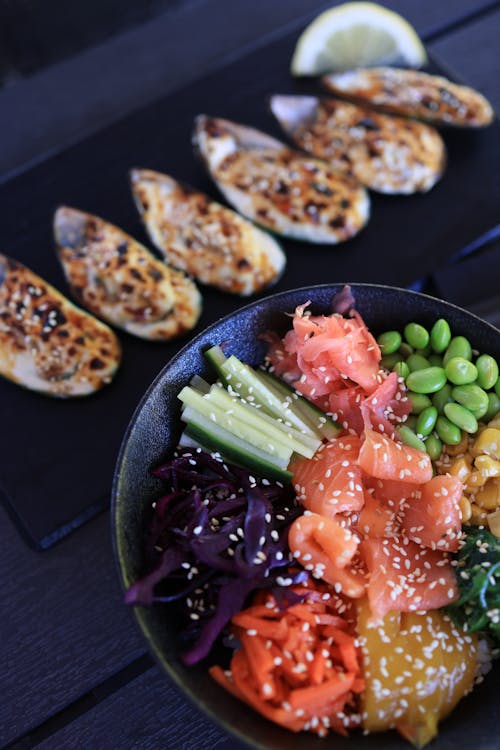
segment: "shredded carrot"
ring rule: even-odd
[[[357,695],[363,685],[352,622],[346,601],[332,593],[328,586],[311,578],[304,585],[292,587],[292,591],[308,597],[303,602],[280,610],[270,592],[260,592],[255,596],[252,606],[232,617],[233,631],[242,646],[232,657],[229,671],[225,671],[218,667],[212,667],[210,673],[219,684],[270,720],[295,732],[306,729],[323,736],[331,728],[342,734],[360,721],[357,711]]]

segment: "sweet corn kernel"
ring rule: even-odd
[[[482,509],[490,511],[496,510],[500,505],[500,486],[491,480],[488,480],[484,486],[477,491],[475,499],[476,504]]]
[[[452,463],[448,469],[448,473],[456,477],[461,481],[462,481],[464,484],[472,472],[472,468],[470,460],[467,457],[463,456],[458,458]]]
[[[500,460],[500,429],[489,427],[482,431],[475,441],[473,447],[473,454],[477,456],[481,454],[485,454],[494,458],[495,459]]]
[[[483,474],[483,476],[490,478],[491,477],[496,477],[500,476],[500,462],[488,455],[480,455],[475,458],[474,463],[474,467]]]
[[[466,523],[470,520],[472,512],[471,504],[468,498],[467,498],[463,493],[459,501],[459,507],[461,519],[462,523]]]
[[[492,534],[498,538],[500,538],[500,509],[494,512],[487,515],[487,520],[489,528]]]
[[[471,516],[469,520],[470,523],[476,525],[483,525],[487,522],[487,518],[488,514],[486,510],[482,509],[475,504],[471,504]]]
[[[465,482],[467,489],[475,491],[474,490],[482,486],[487,482],[487,477],[483,475],[480,471],[472,471],[470,475]]]

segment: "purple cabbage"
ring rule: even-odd
[[[278,591],[277,597],[284,607],[287,599],[286,587],[303,579],[304,572],[289,568],[291,560],[287,544],[289,525],[301,512],[291,487],[269,480],[255,478],[244,469],[229,464],[198,449],[180,447],[172,460],[157,468],[153,474],[167,484],[167,492],[155,503],[145,542],[146,574],[129,588],[125,596],[126,603],[133,605],[150,605],[154,603],[178,603],[186,623],[182,635],[188,647],[181,657],[186,664],[194,664],[207,656],[215,641],[235,613],[241,610],[249,594],[257,588],[270,587]]]

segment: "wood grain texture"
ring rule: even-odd
[[[0,712],[0,746],[21,735],[123,667],[144,652],[144,646],[130,614],[123,604],[111,551],[108,513],[91,522],[48,554],[39,554],[27,548],[0,506],[0,579],[3,583],[0,610],[0,662],[2,666]]]
[[[100,750],[198,750],[244,750],[248,747],[230,737],[211,722],[183,697],[159,669],[155,667],[131,682],[125,687],[37,746],[37,750],[84,750],[92,748]]]

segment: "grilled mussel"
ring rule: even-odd
[[[207,196],[180,183],[168,175],[145,169],[134,169],[131,173],[131,185],[136,204],[151,240],[168,263],[185,271],[202,283],[214,286],[223,291],[241,295],[249,295],[260,291],[277,280],[285,267],[286,257],[275,239],[230,209],[212,200]]]
[[[91,394],[111,382],[119,366],[121,358],[120,342],[110,328],[76,306],[42,278],[21,263],[0,253],[0,374],[17,384],[38,392],[57,397],[79,397]]]
[[[432,188],[443,173],[446,153],[443,141],[437,130],[430,125],[406,118],[381,113],[339,99],[310,96],[274,95],[270,101],[271,110],[284,130],[298,147],[327,162],[336,170],[354,177],[371,190],[389,194],[411,194],[417,192],[425,192]]]
[[[274,232],[297,239],[315,243],[332,244],[346,240],[357,234],[369,219],[370,203],[366,190],[356,181],[347,175],[335,172],[327,163],[300,153],[262,132],[227,120],[200,115],[196,120],[194,139],[197,148],[217,186],[231,205],[244,215]]]
[[[142,245],[117,227],[93,215],[72,208],[62,207],[57,210],[54,220],[54,231],[60,261],[73,296],[84,306],[100,318],[132,334],[146,339],[164,341],[177,337],[192,329],[198,320],[201,310],[201,296],[194,282],[181,271],[167,266]]]

